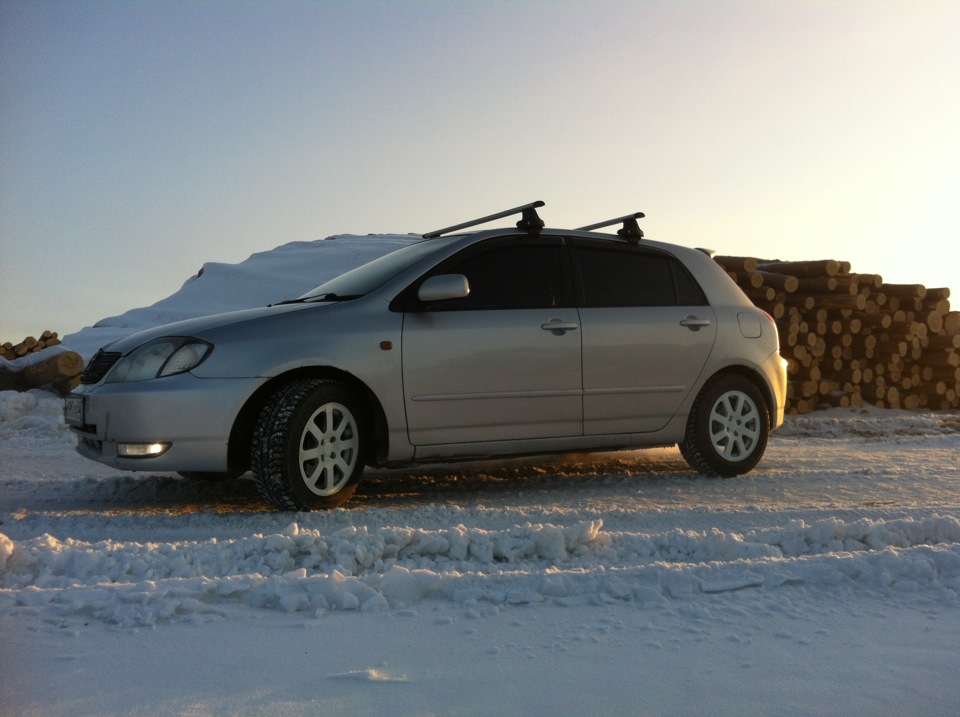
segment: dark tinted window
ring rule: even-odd
[[[453,302],[443,308],[470,309],[544,308],[563,305],[562,291],[563,277],[562,247],[558,244],[548,245],[527,245],[516,243],[487,250],[444,268],[443,273],[466,275],[470,288],[470,295],[464,299]]]
[[[581,305],[587,307],[699,305],[705,303],[702,293],[688,273],[674,258],[664,254],[640,250],[631,246],[616,247],[580,246],[575,249],[580,283]]]
[[[677,293],[677,304],[684,306],[704,305],[707,304],[706,298],[702,290],[690,274],[678,261],[671,259],[671,266]]]

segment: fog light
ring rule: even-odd
[[[121,443],[117,444],[117,457],[143,458],[160,456],[168,450],[172,444],[156,442],[158,443]]]

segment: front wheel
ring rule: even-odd
[[[363,469],[363,443],[365,439],[360,404],[346,387],[336,382],[314,379],[294,381],[282,388],[268,400],[260,414],[251,445],[251,466],[261,496],[280,510],[307,510],[336,508],[347,502],[355,491]]]
[[[709,475],[732,476],[746,473],[756,466],[765,451],[769,432],[769,420],[763,396],[757,387],[747,379],[736,375],[726,375],[714,379],[707,383],[695,400],[688,419],[684,440],[680,445],[681,454],[695,470]]]

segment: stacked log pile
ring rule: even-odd
[[[46,348],[61,344],[57,332],[45,331],[41,335],[39,339],[32,336],[27,337],[22,341],[16,344],[9,342],[4,342],[0,347],[0,354],[4,358],[12,361],[32,353],[38,352]]]
[[[34,388],[49,388],[63,395],[68,393],[79,384],[80,375],[83,370],[83,359],[77,352],[62,350],[50,350],[59,345],[60,341],[56,332],[44,331],[39,339],[31,336],[16,344],[6,342],[0,345],[0,355],[8,361],[12,362],[10,366],[0,366],[0,390],[11,390],[24,391]]]
[[[879,275],[851,273],[850,263],[832,260],[783,262],[747,257],[719,256],[715,258],[754,303],[773,316],[778,326],[782,353],[788,361],[788,413],[804,413],[820,408],[869,404],[879,407],[936,410],[960,407],[960,312],[950,311],[949,288],[929,289],[919,284],[886,284]]]

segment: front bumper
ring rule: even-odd
[[[138,382],[81,386],[68,397],[74,408],[65,415],[68,424],[78,438],[77,451],[86,458],[123,470],[146,471],[197,471],[222,472],[228,470],[228,443],[235,419],[248,398],[266,379],[258,378],[202,379],[186,373],[174,376]],[[169,448],[160,455],[149,457],[126,457],[118,453],[119,445],[144,445],[158,443],[169,444]]]

